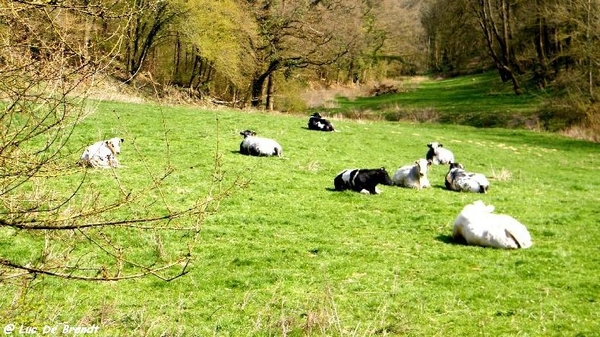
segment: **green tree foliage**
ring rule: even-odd
[[[481,38],[481,34],[478,29],[473,28],[478,26],[475,18],[466,1],[460,1],[434,0],[423,9],[421,16],[421,21],[425,30],[427,45],[427,51],[428,65],[433,72],[449,75],[457,75],[479,70],[488,65],[486,48]]]
[[[250,43],[256,36],[256,27],[254,22],[242,6],[231,0],[219,1],[203,0],[185,1],[187,15],[185,20],[181,20],[178,28],[179,38],[190,52],[185,55],[179,54],[176,58],[178,64],[185,65],[177,67],[176,71],[183,84],[192,87],[208,89],[208,85],[212,82],[214,90],[210,94],[215,94],[229,85],[233,88],[244,88],[255,68],[255,64]]]
[[[236,106],[275,107],[274,98],[286,88],[296,88],[305,81],[324,83],[366,83],[371,80],[430,71],[447,75],[457,75],[494,67],[504,81],[511,82],[517,95],[532,83],[539,89],[554,88],[553,93],[567,93],[581,98],[586,111],[598,101],[597,93],[600,46],[600,6],[598,0],[544,0],[524,1],[502,0],[240,0],[130,0],[126,1],[88,0],[78,1],[70,0],[44,3],[13,2],[21,5],[20,14],[26,24],[22,29],[13,29],[10,21],[4,21],[5,28],[13,33],[11,44],[29,33],[37,39],[32,42],[31,53],[44,53],[43,41],[62,46],[65,52],[78,54],[69,63],[82,65],[93,63],[106,65],[105,72],[111,72],[124,81],[131,81],[143,73],[142,81],[150,81],[157,89],[174,87],[185,88],[184,94],[232,103]],[[42,9],[64,29],[63,35],[51,36],[53,31],[39,27],[39,14],[35,9]],[[281,81],[296,81],[292,86]]]

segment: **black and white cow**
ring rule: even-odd
[[[490,184],[486,177],[482,174],[478,173],[473,173],[467,172],[462,164],[458,163],[449,163],[449,170],[445,178],[445,185],[448,190],[481,193],[487,193]]]
[[[314,112],[310,117],[308,121],[308,129],[312,130],[325,131],[335,131],[333,124],[326,119],[324,119],[318,112]]]
[[[378,194],[382,192],[376,187],[378,184],[389,185],[394,185],[385,168],[380,168],[378,169],[347,169],[341,172],[335,177],[334,182],[335,190],[340,191],[350,189],[365,194]]]
[[[431,161],[435,165],[443,164],[447,164],[451,163],[455,161],[453,153],[449,150],[445,149],[441,143],[435,142],[426,144],[429,149],[426,155],[426,159]]]

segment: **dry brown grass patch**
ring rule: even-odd
[[[507,181],[511,180],[512,176],[511,172],[504,168],[497,170],[493,168],[491,170],[491,174],[490,178],[491,178],[498,181]]]

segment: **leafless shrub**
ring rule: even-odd
[[[390,84],[379,83],[370,90],[369,95],[372,96],[378,96],[388,94],[393,94],[398,93],[399,89],[395,86]]]
[[[346,97],[349,99],[353,99],[358,96],[360,96],[361,88],[358,86],[333,86],[329,87],[313,86],[304,92],[301,96],[308,108],[317,108],[321,107],[326,108],[333,108],[338,107],[338,103],[336,101],[336,97]]]
[[[215,145],[214,172],[211,185],[205,195],[199,195],[188,205],[171,204],[167,199],[169,177],[176,169],[169,164],[169,139],[164,133],[166,159],[163,167],[156,168],[142,161],[147,174],[143,182],[127,185],[118,170],[105,171],[101,178],[73,165],[73,158],[80,154],[68,143],[77,126],[91,112],[85,103],[98,75],[112,59],[91,57],[92,53],[77,45],[79,30],[67,24],[66,15],[85,23],[85,17],[97,15],[93,6],[68,8],[67,2],[57,5],[8,1],[6,10],[0,11],[0,21],[7,22],[8,26],[0,26],[0,40],[3,46],[0,62],[0,97],[2,101],[0,117],[0,230],[10,236],[27,254],[16,254],[8,248],[0,254],[0,282],[25,282],[24,291],[30,288],[29,279],[42,275],[78,280],[115,281],[152,275],[163,280],[171,280],[187,273],[193,257],[194,247],[204,219],[209,214],[217,211],[221,200],[245,182],[235,179],[230,185],[224,186],[221,159],[218,153],[218,139]]]

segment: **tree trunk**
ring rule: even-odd
[[[265,74],[263,74],[254,79],[252,83],[251,96],[251,106],[257,108],[261,105],[262,101],[262,93],[266,77]]]
[[[264,86],[265,82],[269,76],[279,68],[280,64],[280,60],[272,60],[269,66],[265,72],[256,76],[252,82],[251,93],[251,106],[256,108],[261,106]]]
[[[549,48],[548,37],[549,35],[546,20],[542,15],[544,8],[542,8],[539,0],[536,0],[536,12],[537,10],[536,23],[537,29],[535,34],[534,43],[537,56],[537,64],[534,70],[535,81],[540,88],[544,88],[547,86],[548,74],[548,57],[549,53],[548,48]]]
[[[197,68],[200,67],[201,67],[201,61],[200,57],[196,54],[195,53],[191,72],[190,73],[190,78],[188,83],[188,87],[191,88],[193,88],[193,84],[195,79],[197,75]]]
[[[267,88],[267,93],[265,109],[269,111],[273,111],[274,109],[274,99],[273,95],[274,87],[274,83],[273,74],[268,75]]]
[[[587,17],[586,37],[587,53],[588,72],[589,92],[590,98],[594,99],[594,87],[593,72],[594,66],[593,68],[594,61],[592,57],[592,48],[591,29],[592,21],[591,23],[592,4],[592,0],[588,0]]]
[[[169,10],[169,4],[165,2],[158,2],[156,8],[152,11],[148,11],[152,16],[144,18],[141,13],[136,19],[133,30],[130,30],[130,46],[127,47],[128,52],[127,59],[130,61],[127,63],[128,71],[130,77],[127,82],[133,80],[137,75],[144,63],[148,54],[153,48],[160,33],[173,19],[177,15]],[[142,8],[148,4],[143,3],[138,5]]]
[[[176,33],[175,42],[175,47],[174,54],[173,52],[175,66],[174,67],[174,77],[176,78],[177,82],[180,82],[180,78],[179,73],[180,75],[180,69],[181,49],[181,40],[179,34],[180,33]]]
[[[90,15],[86,15],[84,21],[85,19],[84,26],[84,37],[82,51],[82,64],[88,61],[90,56],[89,53],[89,48],[91,44],[91,33],[92,27],[94,23],[94,18]],[[87,0],[83,2],[85,7],[89,6],[89,1]]]
[[[500,75],[504,82],[509,81],[511,81],[513,85],[513,90],[515,94],[515,95],[519,95],[523,93],[520,87],[520,86],[519,82],[511,68],[507,66],[502,64],[496,64],[497,69],[498,68]]]

